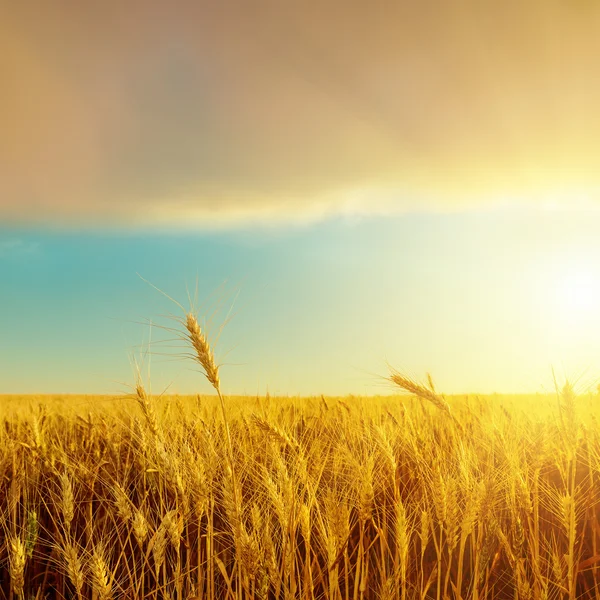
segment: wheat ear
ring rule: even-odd
[[[15,595],[19,598],[23,598],[24,582],[24,575],[26,560],[25,548],[24,545],[19,537],[13,537],[9,543],[9,564],[10,576],[12,584],[12,589]]]
[[[402,375],[394,370],[388,380],[402,389],[419,397],[430,402],[439,409],[451,415],[450,408],[446,400],[432,389],[429,389],[417,383],[413,380]],[[430,376],[429,375],[430,384],[433,389],[433,387]]]
[[[195,352],[195,357],[203,369],[207,379],[216,391],[220,393],[219,367],[215,364],[214,355],[207,338],[200,326],[195,315],[189,312],[186,316],[185,325],[187,332],[187,337]]]

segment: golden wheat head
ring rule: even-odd
[[[390,381],[402,389],[423,399],[428,401],[441,410],[449,414],[450,414],[450,408],[446,400],[440,395],[434,392],[433,383],[430,376],[428,376],[431,389],[429,389],[419,384],[413,380],[402,375],[398,371],[393,371],[389,378]]]
[[[195,315],[188,313],[186,317],[185,325],[187,330],[187,337],[194,350],[195,357],[203,369],[207,379],[216,390],[220,391],[219,367],[215,364],[214,355],[207,338],[200,326]]]

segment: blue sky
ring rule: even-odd
[[[448,214],[417,214],[383,218],[335,219],[311,225],[196,232],[84,232],[5,229],[0,232],[0,332],[0,393],[120,393],[134,381],[130,355],[142,356],[150,336],[151,384],[156,393],[168,388],[181,393],[209,392],[202,376],[165,341],[170,334],[146,322],[169,326],[168,314],[180,315],[179,309],[138,277],[138,273],[187,307],[186,285],[193,291],[198,281],[201,314],[220,307],[210,328],[213,334],[233,304],[233,318],[226,326],[217,346],[217,358],[226,363],[221,373],[226,393],[337,394],[389,393],[391,389],[377,376],[387,374],[386,361],[417,378],[430,371],[443,391],[538,391],[549,384],[551,366],[571,378],[586,370],[585,381],[594,378],[599,319],[589,302],[598,300],[600,250],[592,214],[507,210]],[[568,280],[576,270],[584,275],[583,283]],[[578,297],[567,296],[569,287],[578,286]],[[582,315],[574,318],[573,305]]]

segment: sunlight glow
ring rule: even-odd
[[[578,320],[581,318],[589,317],[590,313],[598,308],[600,299],[600,280],[590,272],[583,270],[569,272],[560,282],[559,297],[560,307],[564,317],[568,320]]]

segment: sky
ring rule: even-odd
[[[333,394],[389,392],[386,361],[417,378],[429,371],[445,391],[536,391],[548,383],[551,371],[593,382],[598,370],[596,305],[600,304],[600,246],[596,240],[600,201],[600,81],[596,75],[600,49],[600,4],[588,0],[426,1],[212,2],[74,2],[7,3],[0,24],[0,256],[0,393],[116,393],[133,382],[132,353],[149,368],[153,388],[185,392],[206,390],[206,382],[168,341],[169,313],[182,313],[142,277],[187,307],[187,288],[198,289],[200,315],[216,313],[206,324],[215,335],[231,309],[232,316],[218,340],[225,390],[231,393]]]

